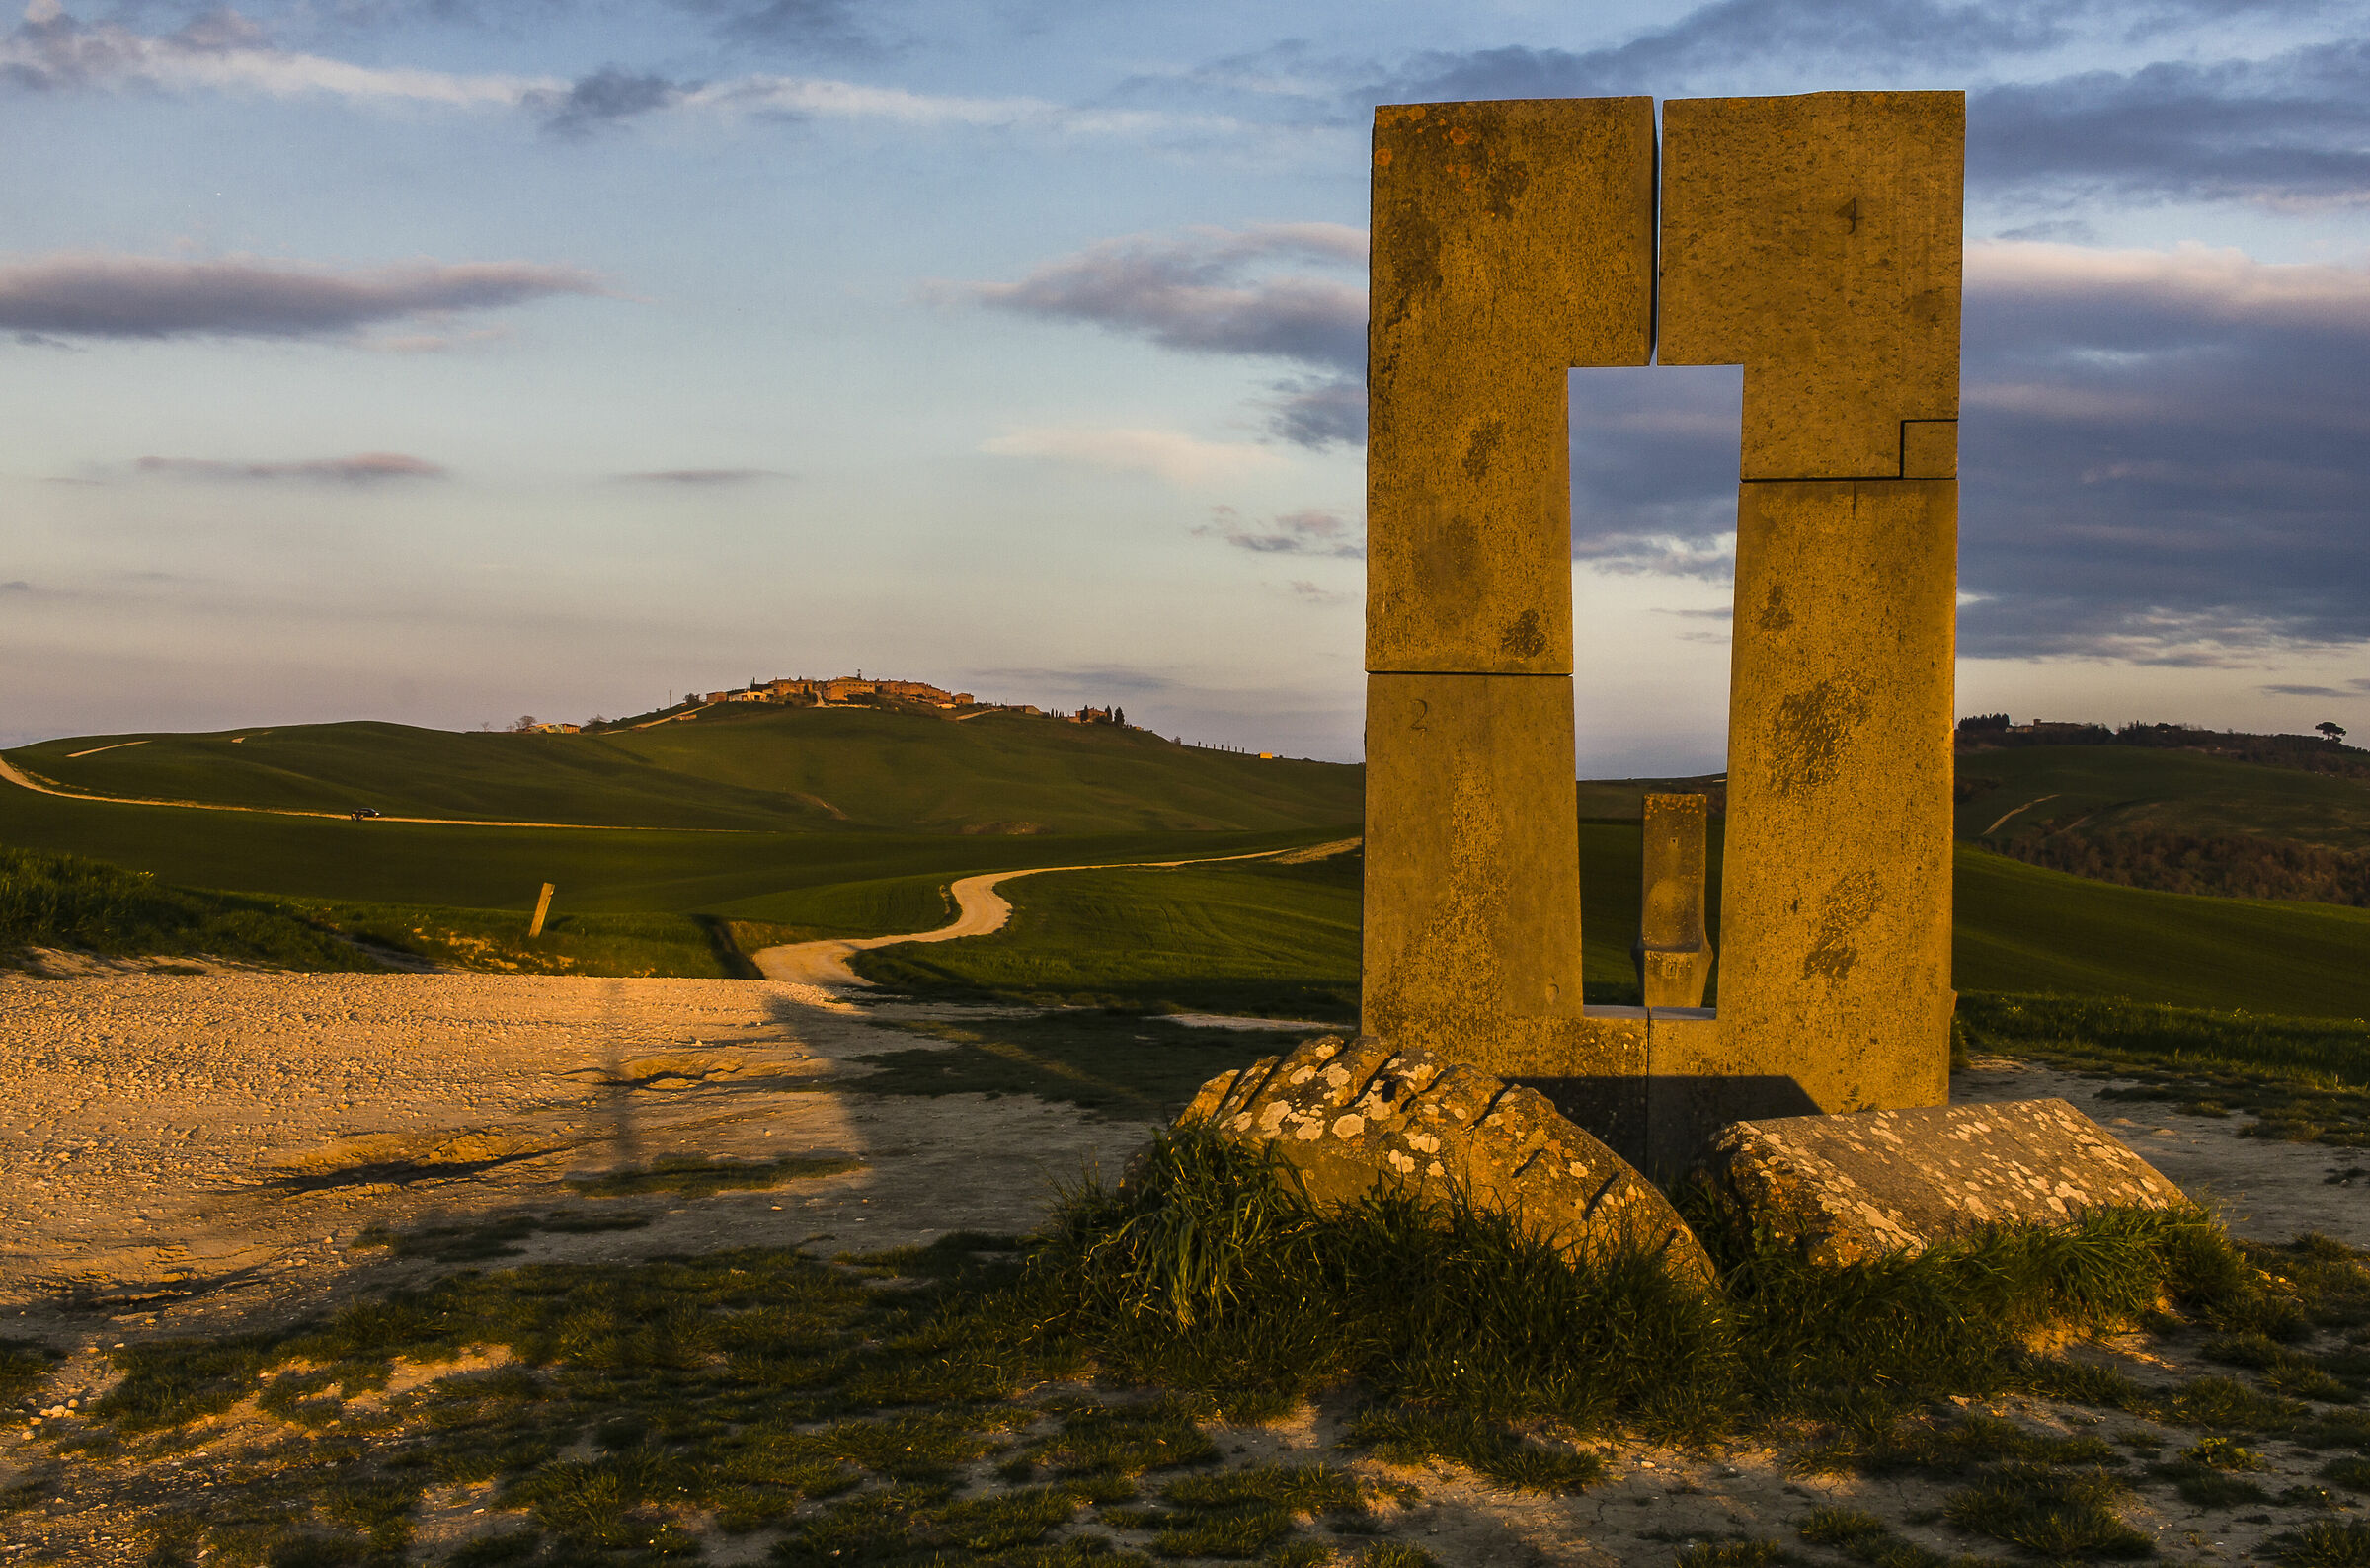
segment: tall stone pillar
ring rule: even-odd
[[[1653,1032],[1656,1142],[1683,1148],[1711,1124],[1743,1116],[1942,1105],[1947,1096],[1952,839],[1950,793],[1964,106],[1960,93],[1835,93],[1786,98],[1674,101],[1664,104],[1660,360],[1676,364],[1742,363],[1745,374],[1719,996],[1716,1020]]]
[[[1619,1079],[1642,1116],[1643,1028],[1591,1032],[1583,1019],[1572,696],[1567,371],[1575,365],[1644,365],[1653,346],[1655,134],[1651,101],[1624,99],[1392,106],[1378,110],[1374,141],[1370,360],[1367,813],[1363,1009],[1365,1031],[1511,1075]]]

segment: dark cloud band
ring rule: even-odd
[[[151,456],[140,458],[134,466],[143,473],[213,480],[274,481],[283,480],[324,481],[357,485],[396,481],[445,478],[449,472],[440,465],[404,453],[368,452],[346,457],[284,461],[229,461],[214,459]]]
[[[61,338],[157,339],[209,336],[282,338],[334,338],[379,324],[438,313],[500,309],[559,294],[597,294],[604,291],[592,274],[576,268],[517,262],[446,264],[423,263],[349,270],[241,258],[198,262],[111,255],[60,255],[0,266],[0,329]]]

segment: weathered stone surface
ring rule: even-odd
[[[2067,1101],[2041,1100],[1739,1122],[1714,1139],[1713,1170],[1754,1215],[1783,1233],[1807,1238],[1816,1262],[1840,1265],[1898,1251],[1921,1252],[1937,1241],[1989,1224],[2059,1224],[2101,1207],[2174,1208],[2188,1204],[2181,1191]]]
[[[1506,1211],[1568,1255],[1632,1244],[1660,1252],[1681,1277],[1708,1283],[1712,1269],[1698,1242],[1666,1199],[1609,1148],[1559,1115],[1542,1095],[1421,1051],[1396,1050],[1373,1041],[1322,1037],[1206,1083],[1179,1121],[1202,1121],[1232,1139],[1266,1141],[1297,1172],[1309,1198],[1323,1207],[1352,1202],[1381,1186],[1446,1197],[1461,1193],[1477,1205]]]
[[[1374,126],[1369,376],[1367,667],[1372,671],[1570,674],[1572,642],[1567,369],[1576,365],[1645,365],[1652,352],[1654,269],[1654,113],[1650,99],[1636,98],[1382,106]]]
[[[1947,1036],[1951,1011],[1952,764],[1956,528],[1955,480],[1745,485],[1739,510],[1717,1043],[1701,1060],[1657,1058],[1655,1071],[1696,1077],[1757,1075],[1791,1079],[1822,1112],[1942,1105],[1947,1099]]]
[[[1448,674],[1373,674],[1369,675],[1366,896],[1362,1006],[1364,1031],[1474,1062],[1489,1043],[1523,1031],[1511,1019],[1579,1017],[1582,968],[1571,682],[1565,677]]]
[[[1695,794],[1646,793],[1642,801],[1641,921],[1635,956],[1647,1008],[1698,1008],[1701,1006],[1714,957],[1705,929],[1707,797]]]
[[[1746,480],[1912,478],[1905,464],[1904,422],[1951,422],[1958,413],[1965,95],[1955,92],[1834,92],[1785,97],[1675,100],[1665,102],[1659,358],[1665,364],[1741,363],[1745,368],[1741,473]],[[1919,439],[1919,477],[1935,476],[1932,431]]]

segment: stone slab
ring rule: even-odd
[[[1688,1038],[1695,1059],[1657,1052],[1656,1073],[1794,1080],[1819,1112],[1941,1105],[1947,1098],[1947,1031],[1951,1011],[1952,764],[1956,525],[1955,481],[1898,481],[1745,485],[1740,487],[1717,1030]]]
[[[1645,1005],[1650,1008],[1697,1008],[1702,1003],[1713,961],[1705,923],[1708,798],[1700,794],[1649,793],[1642,798],[1641,914],[1637,958]]]
[[[1964,95],[1956,92],[1838,92],[1785,97],[1675,100],[1665,102],[1658,358],[1665,364],[1741,363],[1745,368],[1741,473],[1746,480],[1903,477],[1903,422],[1957,419],[1963,215]]]
[[[2109,1207],[2179,1208],[2190,1202],[2181,1191],[2083,1113],[2061,1098],[1740,1122],[1714,1140],[1712,1169],[1757,1220],[1809,1242],[1815,1262],[1843,1265],[1895,1252],[1913,1253],[1987,1225],[2027,1226],[2065,1224],[2090,1210]]]
[[[1707,1285],[1714,1271],[1697,1239],[1664,1196],[1603,1143],[1558,1114],[1542,1095],[1426,1052],[1324,1036],[1207,1082],[1179,1121],[1205,1123],[1224,1137],[1268,1144],[1294,1171],[1310,1199],[1322,1208],[1348,1204],[1382,1188],[1502,1211],[1571,1257],[1630,1245],[1661,1254],[1680,1276]]]
[[[1379,673],[1368,677],[1363,1030],[1492,1067],[1520,1019],[1579,1018],[1582,975],[1572,687],[1567,677]]]
[[[1655,234],[1655,133],[1652,102],[1643,97],[1382,106],[1374,127],[1370,294],[1367,667],[1371,670],[1568,674],[1572,670],[1567,373],[1570,366],[1645,365],[1652,352]]]

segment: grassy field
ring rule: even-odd
[[[2300,902],[2193,897],[2118,887],[2032,867],[1961,843],[1957,856],[1954,973],[1959,988],[2122,996],[2176,1005],[2341,1018],[2370,1017],[2370,910]]]
[[[773,943],[807,939],[812,933],[800,927],[678,913],[609,914],[561,913],[550,917],[537,937],[526,936],[527,917],[516,911],[436,906],[289,900],[283,902],[292,915],[339,934],[443,966],[483,972],[651,978],[760,978],[747,954]]]
[[[919,833],[999,832],[1081,834],[1283,829],[1352,820],[1360,815],[1364,770],[1340,764],[1277,759],[1189,747],[1144,731],[995,713],[958,723],[940,716],[853,708],[805,709],[742,706],[642,730],[572,736],[441,732],[374,722],[261,728],[201,735],[94,736],[46,742],[7,753],[17,766],[62,787],[101,795],[341,813],[364,806],[392,816],[668,827],[825,832],[865,826]]]
[[[1357,830],[1338,822],[1326,827],[1218,833],[1146,832],[1018,836],[862,832],[735,832],[482,827],[346,821],[65,800],[0,785],[0,844],[99,858],[173,883],[321,900],[507,909],[530,908],[542,881],[558,885],[558,908],[569,913],[704,913],[786,924],[862,906],[864,895],[818,894],[816,890],[906,878],[937,883],[977,871],[1217,855],[1322,841]]]
[[[0,846],[0,968],[38,948],[143,957],[203,956],[269,967],[307,970],[375,970],[377,963],[270,900],[175,888],[113,866],[76,857],[33,853]]]
[[[2081,822],[2083,831],[2156,830],[2208,836],[2257,835],[2349,850],[2370,849],[2370,782],[2178,750],[2097,745],[2029,747],[1961,753],[1955,760],[1960,789],[1972,792],[1957,805],[1956,829],[1961,839],[2021,838]]]
[[[1055,998],[1345,1020],[1353,1010],[1359,962],[1357,856],[1301,867],[1254,865],[1039,876],[1009,887],[1016,916],[1004,933],[961,942],[879,949],[856,960],[860,971],[886,983]],[[1957,853],[1954,980],[1961,989],[2125,997],[2164,1004],[2337,1018],[2370,1016],[2370,911],[2309,904],[2185,897],[2120,888],[2043,871],[1962,843]],[[1594,1002],[1634,1001],[1634,974],[1626,951],[1638,920],[1640,833],[1633,823],[1583,824],[1584,977]],[[1715,852],[1712,920],[1716,944],[1718,860]]]
[[[1336,1020],[1354,1015],[1357,995],[1361,856],[1348,854],[1294,866],[1262,863],[1042,875],[1002,888],[1015,910],[1006,935],[883,949],[857,957],[858,972],[882,983],[918,989],[959,988],[1137,1007],[1180,1006]]]

